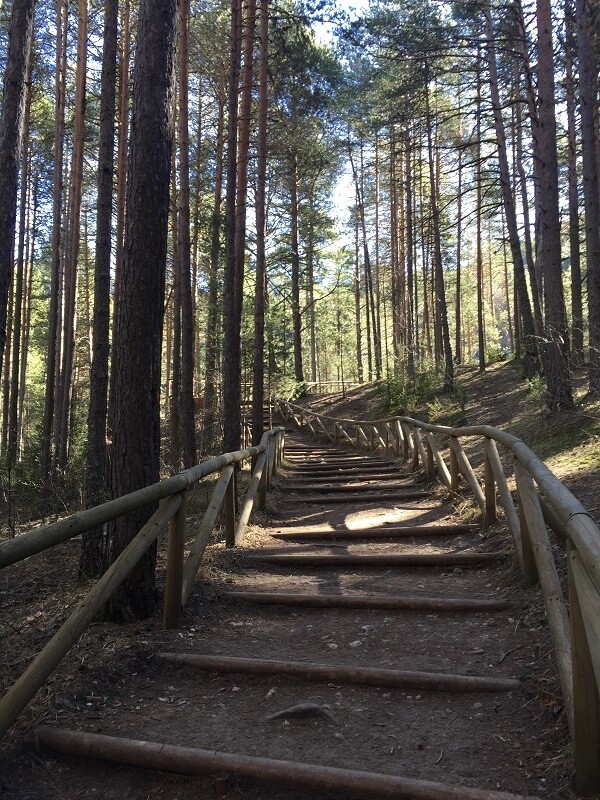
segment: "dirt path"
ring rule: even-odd
[[[48,724],[116,736],[441,782],[445,784],[559,799],[570,797],[566,741],[559,716],[547,629],[534,594],[523,591],[509,556],[473,567],[457,561],[510,551],[510,541],[502,530],[486,535],[465,525],[436,486],[427,497],[388,499],[389,491],[423,491],[429,488],[386,464],[373,465],[394,478],[355,478],[373,459],[349,460],[347,455],[330,452],[311,457],[307,450],[325,450],[290,431],[287,453],[294,464],[279,481],[261,525],[255,526],[243,551],[229,551],[215,543],[181,629],[151,638],[140,629],[139,644],[121,673],[88,673],[85,693],[65,696]],[[130,798],[271,798],[285,800],[347,797],[347,791],[328,793],[263,785],[227,777],[189,778],[87,760],[16,751],[4,761],[0,796],[10,798]],[[203,670],[166,662],[157,657],[161,651],[226,658],[262,659],[328,666],[361,667],[519,680],[511,690],[476,692],[433,691],[418,684],[413,687],[351,684],[341,678],[317,680],[282,674],[250,674],[231,668]],[[247,602],[232,591],[323,597],[436,598],[507,601],[510,606],[486,611],[390,608],[327,608]],[[268,563],[264,557],[276,555],[344,557],[402,554],[426,560],[450,557],[447,564],[413,566],[325,565]],[[463,526],[455,531],[399,538],[319,538],[320,534],[451,524]],[[301,716],[278,714],[303,703],[319,708]],[[323,466],[339,462],[338,476]]]

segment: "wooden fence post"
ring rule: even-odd
[[[530,531],[525,512],[522,494],[525,488],[519,480],[519,469],[524,470],[525,468],[521,467],[517,459],[515,459],[515,473],[519,503],[518,509],[520,526],[523,563],[524,582],[527,587],[531,587],[539,583],[539,579]]]
[[[401,422],[400,425],[403,435],[403,459],[405,462],[409,460],[410,450],[410,437],[408,425]]]
[[[419,450],[416,433],[416,430],[410,426],[407,426],[411,436],[412,440],[412,459],[410,467],[411,471],[417,471],[419,464]]]
[[[600,639],[595,632],[600,611],[600,597],[581,562],[573,545],[569,542],[567,546],[568,564],[573,684],[574,724],[573,743],[577,794],[584,797],[596,796],[600,789],[600,698],[594,664],[594,656],[597,668],[600,664]]]
[[[490,527],[495,523],[497,518],[496,501],[496,490],[493,470],[487,449],[485,449],[484,456],[484,482],[485,504],[485,526]]]
[[[424,445],[425,449],[426,459],[426,472],[428,480],[434,480],[435,476],[435,462],[432,447],[428,437],[426,437]]]
[[[166,628],[174,628],[178,626],[181,619],[182,609],[182,596],[184,553],[186,530],[186,520],[187,490],[180,494],[181,502],[179,508],[169,523],[167,553],[166,580],[165,584],[163,621]]]
[[[225,524],[225,530],[226,546],[230,548],[235,546],[235,540],[236,506],[237,502],[236,493],[236,471],[235,467],[229,481],[224,502]]]
[[[450,446],[449,450],[450,458],[450,469],[451,491],[458,492],[459,486],[459,472],[458,461],[455,449],[453,445],[453,439],[456,437],[450,437]]]

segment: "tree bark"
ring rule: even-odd
[[[119,109],[118,132],[117,173],[116,223],[115,268],[113,302],[113,315],[111,353],[111,363],[109,383],[109,403],[107,424],[109,439],[112,439],[112,432],[114,428],[114,413],[115,379],[116,344],[118,339],[118,310],[120,303],[120,290],[123,265],[123,253],[125,226],[127,165],[127,153],[129,138],[129,83],[130,61],[130,11],[129,0],[124,0],[124,7],[121,24],[121,47],[119,61]]]
[[[574,408],[571,388],[566,317],[563,291],[560,225],[557,144],[555,108],[554,65],[551,6],[550,0],[537,0],[538,62],[538,132],[539,159],[538,167],[540,202],[540,254],[544,277],[546,337],[545,348],[545,368],[547,384],[547,404],[551,411],[570,410]]]
[[[506,145],[506,137],[499,96],[494,33],[489,0],[484,3],[486,46],[489,75],[490,90],[497,144],[500,180],[508,230],[516,284],[518,293],[523,335],[523,369],[526,377],[531,377],[540,371],[539,357],[536,344],[534,322],[527,287],[519,237],[516,210],[511,186]]]
[[[179,104],[178,115],[180,166],[179,170],[180,182],[178,200],[178,247],[180,270],[181,294],[181,383],[179,401],[180,433],[181,452],[184,470],[194,466],[196,462],[196,436],[194,410],[194,390],[195,338],[191,270],[190,200],[189,177],[190,167],[189,144],[188,84],[189,80],[188,69],[189,52],[188,41],[189,13],[189,0],[179,0]]]
[[[266,260],[265,249],[266,227],[266,183],[267,161],[268,102],[268,0],[259,0],[260,20],[259,39],[260,45],[259,68],[259,96],[258,119],[256,192],[255,204],[256,208],[256,257],[254,311],[253,374],[252,407],[252,445],[258,445],[262,437],[264,425],[264,346],[266,283]]]
[[[23,135],[26,93],[26,80],[33,34],[34,0],[14,0],[11,14],[0,120],[0,364],[4,353],[7,335],[7,310],[10,290],[16,222],[19,167],[19,160],[23,150]]]
[[[75,350],[76,318],[76,307],[82,194],[83,174],[86,92],[87,54],[88,0],[79,0],[78,9],[77,54],[77,70],[74,103],[74,122],[73,145],[69,197],[68,230],[64,272],[63,355],[58,387],[58,402],[56,410],[57,436],[56,464],[60,473],[64,475],[67,466],[70,426],[71,392],[73,384],[73,374]]]
[[[223,166],[225,98],[222,90],[218,100],[218,115],[216,140],[214,199],[212,215],[210,261],[208,280],[206,336],[205,386],[204,395],[205,413],[203,431],[203,452],[211,452],[216,442],[216,425],[217,395],[216,391],[218,358],[219,284],[219,266],[221,242]]]
[[[291,236],[291,288],[294,370],[294,375],[298,390],[302,396],[305,392],[305,384],[302,349],[302,323],[300,305],[300,260],[299,235],[298,171],[295,154],[292,159],[292,168],[290,178],[290,214]]]
[[[128,178],[125,243],[116,353],[115,431],[111,463],[112,495],[117,497],[157,481],[160,476],[160,394],[161,340],[164,302],[170,169],[173,132],[172,108],[174,45],[177,16],[177,1],[172,0],[156,3],[152,0],[142,0],[140,5],[134,74]],[[155,544],[135,567],[110,601],[110,614],[116,620],[129,621],[146,617],[155,611],[157,603],[155,576],[156,548]],[[150,517],[156,506],[152,504],[120,518],[111,527],[111,556],[114,561]]]
[[[25,275],[27,269],[25,248],[27,223],[27,211],[30,174],[30,143],[29,139],[30,125],[31,90],[31,59],[32,47],[30,50],[26,78],[26,89],[22,141],[19,222],[17,253],[14,278],[14,308],[12,330],[12,354],[8,421],[7,464],[9,469],[15,466],[17,456],[18,434],[18,406],[22,329],[22,318]]]
[[[442,259],[440,221],[437,194],[437,184],[435,172],[429,93],[429,79],[426,71],[425,101],[429,170],[431,189],[431,209],[433,228],[435,301],[436,318],[440,324],[444,361],[444,380],[443,387],[445,392],[451,392],[454,387],[454,367],[449,328]]]
[[[590,0],[577,0],[576,7],[579,65],[579,97],[580,101],[583,180],[585,218],[589,340],[589,387],[592,394],[600,394],[600,201],[597,150],[598,145],[597,60],[596,48],[593,36],[593,27]]]
[[[582,366],[584,358],[584,344],[580,239],[579,199],[578,194],[577,141],[577,130],[575,108],[575,91],[573,63],[576,45],[575,40],[575,24],[572,1],[565,0],[565,90],[567,115],[568,165],[569,245],[571,281],[571,311],[572,315],[571,336],[572,359],[575,364]]]
[[[228,92],[227,177],[225,203],[226,231],[226,257],[224,275],[223,310],[223,353],[222,404],[224,416],[224,429],[223,446],[226,451],[238,450],[241,440],[241,356],[240,333],[237,310],[241,303],[241,298],[237,298],[239,286],[238,262],[236,256],[236,191],[238,151],[238,96],[240,77],[242,22],[241,0],[231,0],[231,32]]]
[[[86,458],[85,502],[87,509],[99,504],[105,499],[107,484],[106,433],[109,369],[110,281],[111,260],[112,208],[114,161],[118,18],[118,0],[105,0],[100,108],[100,133],[98,163],[98,189],[97,196],[92,353],[90,376],[90,396],[87,421],[88,435]],[[79,571],[80,579],[99,576],[103,571],[105,557],[102,526],[83,534]]]

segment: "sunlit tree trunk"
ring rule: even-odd
[[[11,15],[0,119],[0,363],[6,346],[7,326],[7,310],[11,279],[14,239],[16,225],[19,161],[23,148],[23,126],[26,92],[26,77],[33,35],[34,0],[13,0]]]

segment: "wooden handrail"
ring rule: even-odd
[[[298,417],[315,432],[317,427],[333,432],[337,441],[373,450],[385,445],[378,433],[383,425],[394,440],[394,451],[408,461],[412,470],[423,468],[431,479],[437,468],[441,482],[452,492],[458,491],[459,473],[466,480],[488,525],[496,519],[496,486],[513,538],[516,557],[526,584],[539,583],[553,642],[566,715],[572,737],[578,790],[588,793],[600,791],[600,747],[589,747],[590,731],[595,731],[594,742],[600,742],[600,618],[590,610],[600,608],[600,530],[586,509],[528,446],[516,436],[488,425],[467,426],[458,428],[428,423],[406,416],[397,416],[375,421],[343,419],[317,413],[306,407],[279,400],[275,405],[284,418],[298,422]],[[571,620],[545,525],[554,529],[570,547],[570,603],[579,615],[575,621]],[[482,438],[485,479],[483,488],[459,440],[473,437]],[[517,513],[496,445],[502,445],[514,458],[519,509]],[[447,438],[450,461],[449,468],[433,434]],[[588,599],[588,608],[581,606],[583,597]]]
[[[235,485],[233,464],[244,462],[255,455],[259,456],[250,484],[261,482],[266,490],[282,459],[283,453],[284,428],[279,427],[265,432],[258,446],[213,458],[177,475],[125,496],[44,527],[0,545],[0,566],[7,566],[51,547],[89,529],[114,519],[149,502],[161,501],[158,509],[76,607],[67,619],[0,701],[0,740],[13,723],[134,567],[166,527],[170,525],[167,559],[164,618],[166,627],[176,627],[189,595],[206,546],[227,495]],[[185,526],[185,498],[190,487],[203,478],[222,470],[186,564],[184,563]],[[252,509],[252,503],[244,503],[244,525],[238,525],[239,533],[235,543],[240,543]],[[235,503],[231,502],[226,510],[226,526],[232,529],[235,524]],[[264,470],[265,464],[271,464],[271,470]],[[257,475],[258,464],[262,465]]]

